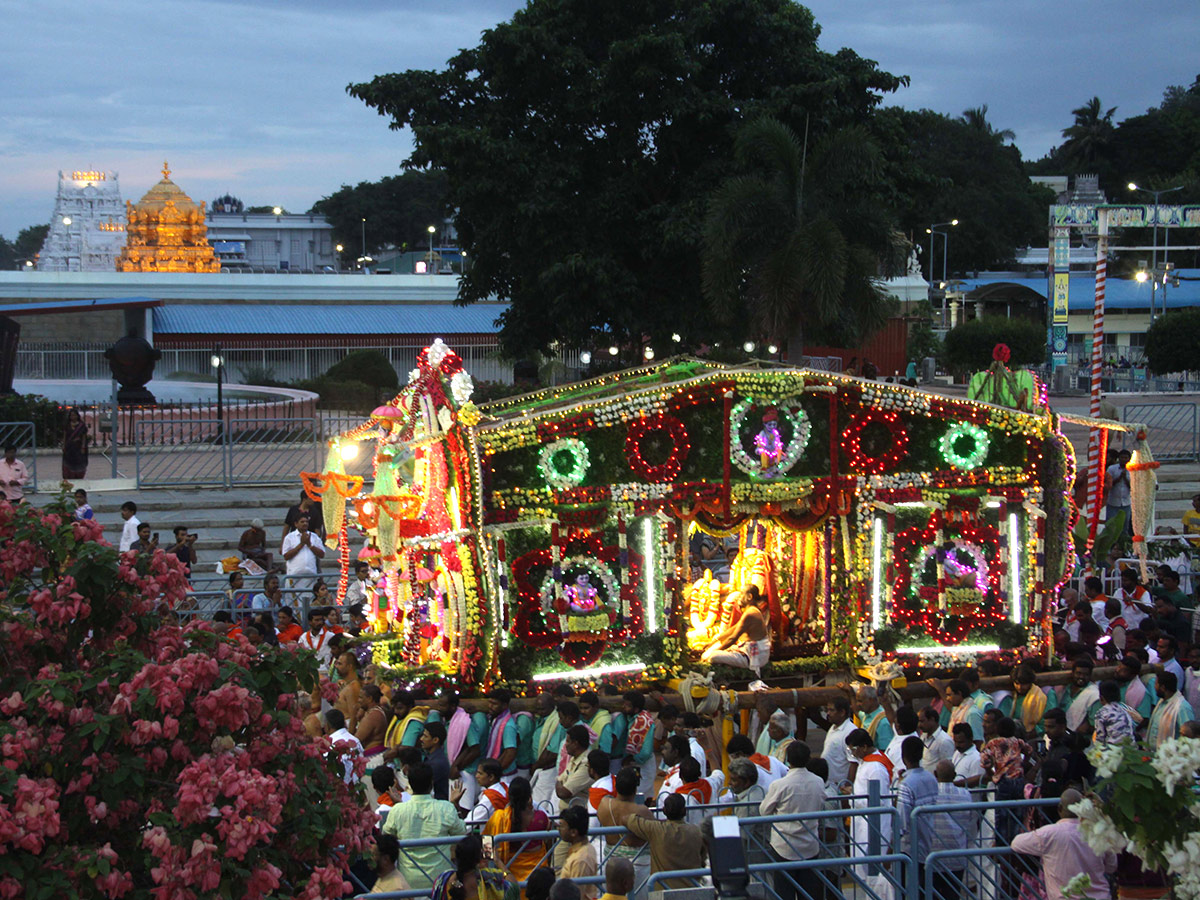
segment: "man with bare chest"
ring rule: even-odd
[[[600,802],[597,809],[597,818],[600,825],[622,827],[629,816],[652,818],[652,813],[645,805],[635,802],[641,778],[640,770],[632,766],[625,766],[615,776],[615,793],[605,796]],[[650,874],[650,853],[645,841],[631,833],[624,834],[617,833],[605,835],[605,840],[611,848],[612,857],[628,859],[634,866],[634,889],[630,894],[630,900],[636,900],[644,895],[644,886]]]
[[[762,600],[757,586],[750,585],[738,596],[741,611],[737,620],[719,636],[703,653],[702,661],[750,669],[761,676],[761,669],[770,659],[770,640],[767,620],[761,608]]]

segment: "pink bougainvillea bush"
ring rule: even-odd
[[[162,552],[121,554],[105,542],[95,522],[75,522],[64,499],[43,508],[0,506],[0,900],[88,897],[188,900],[192,898],[341,897],[345,862],[360,850],[373,822],[358,785],[346,786],[341,762],[330,758],[328,741],[306,737],[295,696],[317,683],[312,654],[258,648],[214,634],[205,623],[180,625],[170,610],[185,594],[184,574],[176,558]]]

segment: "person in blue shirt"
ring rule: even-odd
[[[487,715],[482,712],[468,713],[460,707],[458,696],[451,690],[444,690],[434,701],[426,721],[444,723],[448,733],[446,746],[451,765],[450,780],[462,780],[465,791],[458,804],[468,812],[474,808],[478,795],[478,786],[475,775],[479,760],[483,757],[483,747],[488,735],[489,725]]]

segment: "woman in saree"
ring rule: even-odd
[[[89,429],[77,409],[71,408],[67,414],[62,455],[62,476],[64,480],[84,479],[88,465]]]
[[[465,837],[452,850],[453,868],[442,873],[435,881],[431,893],[431,900],[518,900],[519,891],[503,869],[482,867],[484,862],[482,844],[478,836],[472,834]]]
[[[484,835],[489,836],[550,830],[550,821],[545,813],[533,807],[531,784],[525,777],[516,777],[509,786],[507,807],[493,812],[484,828]],[[545,841],[501,841],[496,843],[494,852],[497,861],[504,865],[513,883],[524,883],[535,869],[548,864],[547,845]],[[523,889],[520,896],[525,900],[525,893]]]

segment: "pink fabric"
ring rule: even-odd
[[[452,764],[461,752],[464,743],[470,727],[470,716],[459,706],[447,724],[447,749],[448,757]]]
[[[503,734],[508,722],[513,718],[511,712],[505,710],[492,724],[487,747],[486,758],[499,759],[503,748]]]

